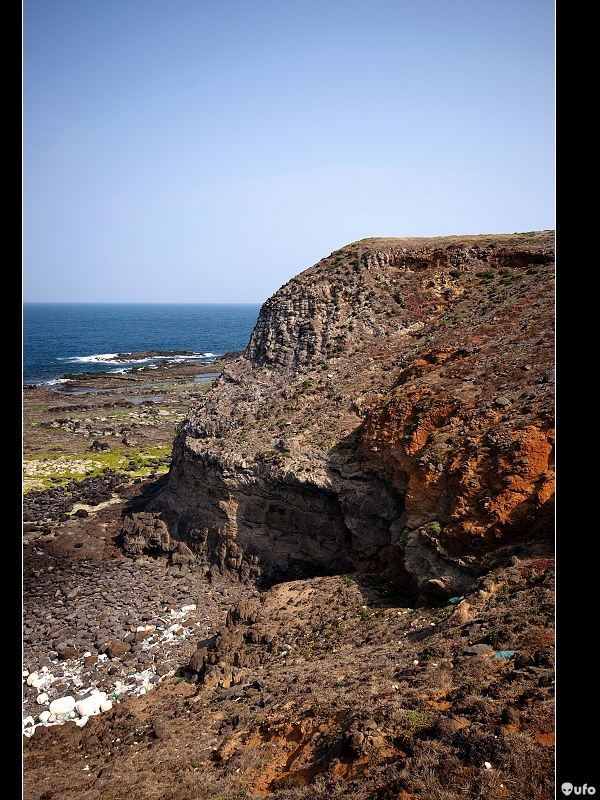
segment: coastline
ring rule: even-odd
[[[200,364],[195,361],[168,362],[151,369],[141,368],[129,373],[88,372],[70,376],[60,383],[44,384],[24,384],[22,388],[24,492],[65,486],[70,480],[102,475],[106,469],[132,473],[132,464],[136,466],[136,477],[148,477],[166,472],[176,426],[185,416],[195,397],[206,390],[220,373],[219,359],[209,364]]]
[[[142,695],[187,664],[198,640],[223,623],[231,602],[245,597],[253,587],[230,587],[224,592],[202,574],[184,569],[168,570],[162,561],[138,563],[124,557],[118,545],[123,515],[133,508],[141,508],[162,485],[169,468],[174,429],[198,393],[204,392],[218,373],[216,365],[185,361],[127,374],[81,373],[58,385],[23,384],[23,627],[23,705],[24,735],[28,738],[41,728],[54,727],[76,717],[80,726],[86,724],[73,710],[65,715],[50,713],[52,702],[68,696],[79,702],[97,692],[104,693],[106,704]],[[138,637],[135,655],[115,674],[108,673],[106,648],[112,640]],[[140,604],[133,589],[142,580],[152,587],[153,598]],[[121,589],[117,589],[123,575],[130,577]],[[45,614],[37,613],[42,601]]]
[[[227,358],[230,354],[213,358],[208,362],[199,361],[198,358],[185,358],[182,351],[170,351],[171,358],[167,358],[164,351],[149,351],[144,353],[132,353],[128,359],[122,353],[106,360],[107,364],[111,361],[133,365],[118,371],[101,370],[95,371],[65,372],[52,379],[44,381],[23,381],[23,389],[31,390],[36,387],[44,387],[63,394],[74,393],[82,389],[99,391],[104,390],[144,386],[144,384],[162,384],[193,380],[199,376],[210,374],[217,374],[214,363]],[[150,361],[151,362],[142,365],[138,362]],[[154,357],[159,357],[155,362],[150,360]]]

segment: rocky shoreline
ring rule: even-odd
[[[218,575],[208,577],[183,566],[167,565],[166,559],[133,559],[124,557],[119,545],[123,513],[133,508],[141,508],[160,486],[169,467],[173,428],[155,423],[161,418],[152,412],[152,424],[143,424],[144,409],[172,416],[174,388],[184,387],[175,397],[175,406],[185,404],[195,392],[203,391],[202,376],[215,377],[215,366],[207,368],[190,361],[162,368],[151,386],[138,376],[116,376],[110,373],[82,374],[52,389],[42,386],[23,386],[25,420],[35,417],[25,428],[24,481],[43,474],[43,485],[25,492],[23,503],[23,714],[25,735],[31,736],[38,725],[62,724],[77,713],[50,714],[51,705],[66,697],[85,698],[99,691],[116,701],[145,691],[187,665],[199,639],[207,638],[224,620],[231,603],[254,592],[254,587],[218,585]],[[118,446],[127,453],[122,470],[103,466],[97,457],[113,455]],[[138,423],[132,420],[115,434],[108,424],[110,413],[137,415]],[[162,449],[166,455],[144,458],[135,442],[146,448]],[[84,474],[73,478],[73,464],[79,470],[83,461]],[[128,381],[126,400],[120,393],[122,381]],[[76,455],[90,453],[85,460]],[[69,404],[64,403],[68,388]]]
[[[24,565],[24,693],[24,800],[166,800],[229,800],[276,795],[281,800],[411,800],[420,796],[450,800],[550,800],[554,795],[554,530],[553,232],[512,235],[361,241],[335,252],[291,281],[264,304],[248,349],[209,366],[220,375],[213,386],[197,382],[191,365],[118,377],[78,376],[68,396],[39,387],[24,387]]]
[[[67,705],[65,713],[53,712],[65,698],[81,699],[102,691],[113,703],[146,693],[164,678],[186,668],[200,641],[210,639],[225,620],[231,604],[257,594],[253,588],[210,582],[203,576],[158,562],[115,558],[99,562],[52,556],[39,541],[27,548],[24,560],[23,649],[24,684],[23,711],[25,735],[32,736],[39,725],[61,724],[72,718],[84,725],[87,720]],[[53,551],[61,549],[55,541]]]

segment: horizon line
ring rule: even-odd
[[[261,305],[266,301],[247,301],[243,302],[235,301],[134,301],[128,300],[124,301],[110,300],[97,301],[95,300],[90,301],[68,300],[22,300],[22,305],[29,304],[127,304],[150,305]]]

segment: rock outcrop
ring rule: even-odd
[[[554,236],[552,230],[522,234],[411,239],[366,239],[340,249],[288,282],[264,304],[246,352],[220,361],[221,375],[178,427],[168,484],[141,512],[130,514],[123,528],[123,547],[129,555],[164,552],[186,564],[249,580],[261,575],[269,580],[347,572],[376,573],[409,601],[424,605],[464,593],[498,551],[533,541],[552,547],[554,534],[553,486],[554,402]]]

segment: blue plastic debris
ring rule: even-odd
[[[515,655],[516,651],[512,650],[502,650],[495,653],[491,658],[499,658],[507,660],[511,659]]]
[[[453,604],[457,604],[464,599],[464,596],[460,596],[462,597],[453,597],[448,600],[448,603]]]

